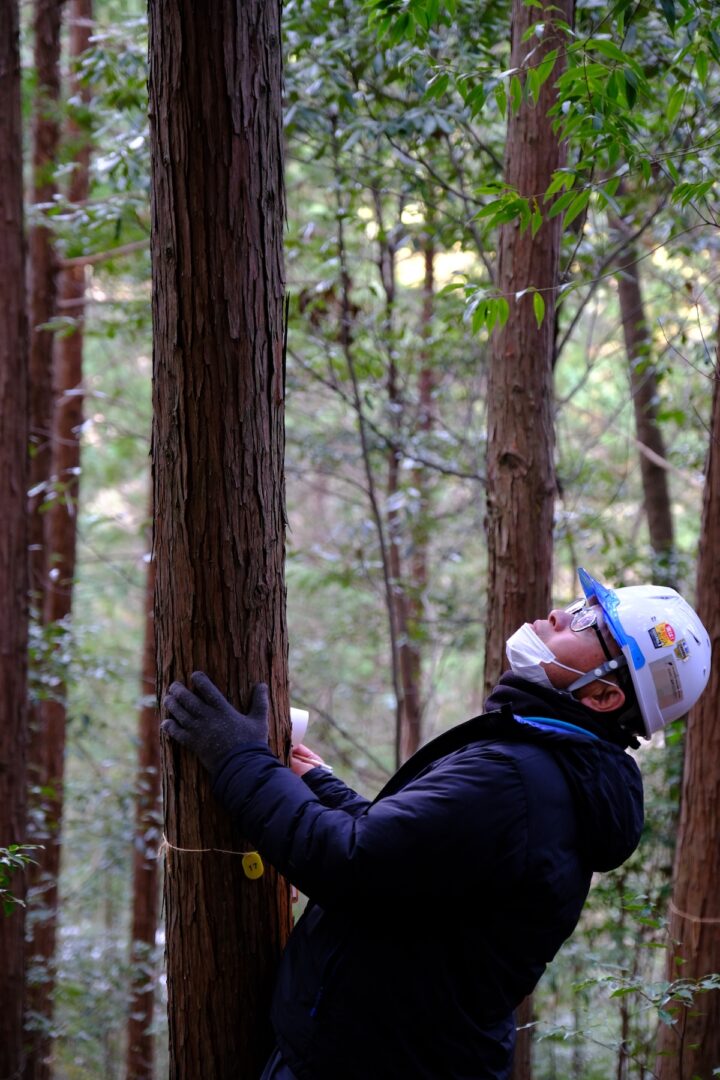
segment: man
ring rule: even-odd
[[[638,768],[626,749],[686,712],[700,695],[709,677],[710,642],[696,614],[673,589],[649,586],[609,590],[580,569],[584,600],[519,629],[506,643],[510,668],[485,703],[488,712],[439,736],[407,761],[371,803],[323,769],[319,757],[300,747],[289,770],[267,748],[267,687],[257,685],[249,715],[238,714],[204,674],[193,675],[195,694],[177,682],[169,688],[163,730],[196,753],[212,774],[214,791],[264,857],[304,891],[311,901],[291,936],[280,967],[272,1016],[278,1046],[262,1080],[412,1080],[499,1080],[509,1075],[514,1039],[513,1009],[535,986],[544,969],[577,923],[594,872],[618,867],[636,849],[642,826],[642,788]]]

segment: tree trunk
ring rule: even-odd
[[[561,228],[561,217],[546,218],[534,239],[514,222],[501,227],[498,259],[497,288],[511,303],[511,317],[492,340],[488,391],[487,464],[488,601],[486,614],[485,687],[488,693],[505,667],[505,640],[525,620],[537,618],[549,610],[552,578],[553,516],[555,494],[553,396],[554,329]],[[565,163],[565,150],[555,137],[548,111],[555,102],[554,82],[560,67],[544,84],[534,107],[525,95],[518,112],[509,109],[504,181],[528,198],[546,191],[554,171]],[[558,65],[562,63],[564,40],[552,24],[558,20],[573,24],[574,0],[561,0],[551,13],[526,6],[523,0],[513,0],[510,67],[521,68],[530,49],[536,66],[550,49],[560,46]],[[513,1076],[525,1080],[531,1076],[529,1029],[519,1034]],[[540,290],[545,302],[545,316],[538,329],[530,292],[516,302],[517,292],[533,288]],[[546,24],[541,42],[524,40],[526,33],[537,21]]]
[[[151,1080],[154,1075],[154,1040],[150,1030],[153,1018],[156,976],[154,955],[158,917],[158,849],[162,833],[161,820],[160,747],[158,725],[154,616],[155,562],[151,557],[148,567],[145,609],[146,615],[141,684],[142,700],[139,715],[137,792],[135,838],[133,858],[133,888],[131,946],[131,977],[126,1080]]]
[[[697,574],[697,611],[709,634],[715,660],[705,692],[691,712],[687,728],[679,829],[675,857],[672,901],[670,907],[669,941],[677,944],[668,951],[668,979],[695,979],[720,971],[720,862],[717,856],[717,844],[720,833],[720,729],[717,722],[717,702],[720,691],[720,609],[717,602],[720,588],[720,455],[717,448],[720,435],[720,348],[715,372],[712,413]],[[688,1080],[695,1076],[708,1080],[720,1065],[720,994],[717,990],[696,996],[692,1008],[677,1006],[675,1026],[660,1025],[657,1080]]]
[[[30,482],[30,583],[32,602],[41,619],[47,568],[44,532],[45,516],[39,510],[46,497],[52,462],[51,438],[53,401],[52,386],[53,332],[40,327],[50,322],[56,313],[56,258],[52,231],[43,224],[36,223],[30,228],[28,271],[30,401],[30,443],[31,447]],[[34,58],[37,82],[33,114],[32,141],[32,202],[37,205],[52,203],[57,191],[54,177],[59,145],[60,37],[63,0],[35,0],[34,17]]]
[[[410,594],[414,585],[408,578],[402,548],[411,544],[402,523],[410,517],[399,505],[402,421],[405,404],[400,386],[396,360],[394,316],[396,296],[396,280],[395,269],[396,243],[393,237],[394,230],[387,232],[383,221],[381,197],[379,191],[374,191],[379,249],[378,266],[386,302],[386,309],[383,330],[387,346],[388,366],[387,386],[388,418],[391,434],[391,444],[388,454],[387,489],[388,556],[390,581],[390,605],[393,611],[397,655],[396,660],[401,692],[396,704],[396,763],[397,767],[417,750],[420,744],[421,707],[419,654],[413,636]]]
[[[237,706],[248,707],[253,682],[270,683],[272,745],[285,756],[290,748],[284,569],[284,285],[280,3],[263,0],[223,0],[206,8],[179,0],[150,0],[150,99],[153,181],[154,450],[157,682],[161,695],[173,679],[187,680],[194,669],[204,669]],[[209,778],[195,757],[165,739],[162,749],[166,836],[169,844],[165,881],[171,1078],[223,1080],[257,1076],[271,1048],[268,1011],[276,964],[290,927],[289,887],[269,866],[257,881],[244,876],[240,854],[249,847],[211,795]]]
[[[45,540],[49,570],[44,595],[43,623],[60,626],[70,617],[75,572],[82,416],[82,372],[85,278],[82,266],[63,269],[58,286],[58,300],[72,302],[77,324],[74,333],[55,342],[53,373],[52,483],[55,495],[45,517]],[[34,976],[28,991],[27,1005],[33,1031],[25,1069],[26,1080],[48,1080],[51,1074],[51,1023],[54,1009],[55,967],[58,907],[58,880],[61,856],[66,712],[66,686],[56,686],[53,698],[41,701],[36,711],[38,728],[32,742],[42,756],[31,764],[44,792],[44,845],[34,877],[36,902],[42,910],[35,911],[29,948]],[[82,202],[88,198],[90,145],[83,131],[74,122],[68,123],[68,137],[78,146],[67,198],[72,202]],[[69,52],[73,65],[88,48],[91,30],[92,0],[69,0]],[[88,103],[89,91],[74,74],[71,78],[71,92]]]
[[[504,644],[508,635],[528,618],[536,618],[548,610],[551,588],[553,507],[555,496],[553,402],[554,313],[556,297],[561,219],[545,220],[534,239],[514,223],[501,227],[497,280],[499,292],[511,300],[511,317],[493,338],[489,373],[487,471],[488,595],[485,683],[488,692],[505,666]],[[565,149],[555,138],[547,112],[554,102],[553,77],[543,85],[537,107],[524,100],[518,112],[509,114],[504,179],[526,197],[545,191],[553,174],[565,161]],[[523,42],[523,35],[533,23],[545,20],[545,31],[540,49],[534,52],[532,63],[537,66],[545,52],[558,45],[557,37],[543,12],[514,0],[510,67],[519,67],[534,42]],[[544,292],[545,318],[538,329],[530,293],[515,301],[516,292],[533,287]],[[573,23],[573,1],[561,0],[553,17]]]
[[[657,418],[657,380],[650,353],[651,339],[645,314],[638,269],[636,248],[632,245],[624,250],[621,257],[624,265],[617,278],[618,292],[629,369],[638,442],[656,456],[654,461],[648,454],[640,452],[640,461],[644,505],[654,558],[651,579],[658,583],[674,586],[676,575],[676,559],[673,521],[667,471],[657,462],[666,458],[663,436]]]
[[[408,683],[416,688],[413,711],[408,713],[404,740],[401,745],[403,760],[407,759],[420,747],[422,740],[422,722],[424,705],[422,692],[423,659],[420,641],[420,631],[425,618],[424,599],[428,584],[428,558],[430,498],[428,471],[421,463],[413,471],[413,482],[417,493],[417,509],[411,529],[411,541],[410,576],[407,619],[408,633],[406,665],[408,669]],[[423,250],[425,268],[421,320],[421,336],[425,344],[421,358],[421,366],[418,375],[418,399],[419,405],[418,430],[426,435],[432,431],[435,414],[435,374],[430,357],[429,339],[432,335],[435,284],[434,271],[434,238],[430,234],[424,239]]]
[[[28,420],[27,337],[23,220],[22,153],[20,92],[19,13],[16,0],[0,0],[0,296],[0,503],[3,515],[0,546],[0,686],[0,848],[26,842],[27,588],[28,584],[27,541]],[[22,1011],[24,976],[24,908],[19,904],[7,915],[0,904],[0,956],[3,962],[0,983],[0,1078],[18,1077],[22,1067],[23,1043]],[[23,875],[15,875],[11,882],[12,894],[22,901],[24,894]]]

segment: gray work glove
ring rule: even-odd
[[[228,753],[246,742],[268,742],[268,687],[264,682],[254,685],[250,711],[246,716],[234,709],[208,677],[203,672],[194,672],[190,678],[195,693],[179,682],[172,683],[162,703],[170,716],[160,725],[163,731],[198,756],[205,768],[214,773]]]

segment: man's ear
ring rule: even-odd
[[[580,703],[590,709],[600,712],[610,712],[621,708],[625,703],[626,699],[624,691],[618,686],[613,683],[596,680],[581,689]]]

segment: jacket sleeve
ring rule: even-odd
[[[517,880],[526,864],[527,832],[526,807],[522,783],[512,761],[486,748],[449,755],[395,794],[379,800],[357,817],[323,805],[316,793],[277,760],[263,744],[244,744],[228,756],[215,777],[213,791],[267,860],[311,898],[325,907],[348,898],[396,897],[409,898],[421,893],[436,897],[468,896],[468,889],[501,880]]]
[[[304,774],[302,780],[313,791],[324,806],[335,809],[341,809],[345,812],[355,817],[364,812],[370,806],[370,800],[361,796],[332,773],[321,767],[317,767]]]

